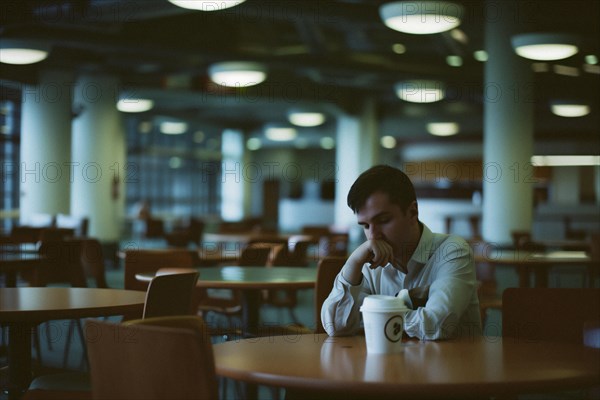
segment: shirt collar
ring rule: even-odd
[[[418,244],[412,256],[408,263],[408,270],[413,269],[416,265],[414,264],[422,265],[426,264],[429,258],[432,251],[433,243],[433,234],[431,230],[424,224],[420,222],[422,229],[421,236]]]

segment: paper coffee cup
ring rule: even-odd
[[[363,315],[363,319],[367,350],[368,353],[397,353],[402,351],[402,346],[401,342],[404,324],[404,316],[408,309],[405,305],[402,299],[393,296],[377,295],[370,295],[365,298],[360,309]]]

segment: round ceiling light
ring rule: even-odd
[[[0,42],[0,62],[8,64],[21,65],[31,64],[39,62],[47,58],[50,48],[46,45],[35,41],[15,39],[2,39]]]
[[[511,40],[513,48],[518,55],[525,58],[538,61],[548,61],[565,59],[577,53],[578,51],[578,41],[575,36],[566,34],[538,33],[526,33],[513,36]]]
[[[296,129],[292,127],[276,125],[270,125],[265,128],[265,135],[269,140],[276,141],[290,141],[295,139],[297,135]]]
[[[392,29],[405,33],[416,34],[432,34],[447,31],[457,27],[460,23],[464,10],[462,6],[453,3],[441,1],[400,1],[383,4],[380,8],[380,15],[385,25]]]
[[[216,1],[214,0],[210,1],[198,0],[167,0],[177,6],[188,9],[204,11],[210,12],[211,11],[217,11],[233,7],[240,4],[246,0],[220,0]]]
[[[582,104],[574,101],[553,101],[551,104],[551,109],[552,113],[558,116],[565,117],[581,117],[590,114],[590,106],[586,104]]]
[[[437,136],[450,136],[454,135],[458,133],[460,129],[459,124],[452,122],[435,122],[431,123],[428,123],[426,127],[427,131],[431,134]]]
[[[304,127],[311,127],[318,126],[324,123],[326,119],[324,113],[302,110],[291,110],[288,115],[289,122],[294,125]]]
[[[208,71],[212,81],[220,85],[230,87],[246,87],[259,84],[265,80],[267,76],[265,67],[263,64],[252,62],[234,61],[232,62],[223,62],[214,64],[210,66]]]
[[[131,113],[144,112],[152,109],[154,104],[153,100],[148,99],[134,98],[121,98],[117,103],[117,109],[122,112],[127,112]]]
[[[411,80],[397,83],[395,86],[396,93],[399,98],[405,101],[415,103],[430,103],[442,100],[445,96],[445,89],[443,83],[438,81],[420,80]]]
[[[184,122],[178,121],[164,121],[160,123],[159,129],[163,134],[172,135],[177,135],[184,134],[188,129],[188,124]]]

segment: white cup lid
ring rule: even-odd
[[[402,311],[408,311],[408,307],[407,307],[402,299],[397,297],[384,295],[368,295],[364,300],[362,305],[360,309],[361,312],[367,311],[372,312],[379,312]]]

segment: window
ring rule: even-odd
[[[17,213],[19,206],[19,176],[20,144],[20,124],[21,100],[19,91],[12,90],[0,85],[0,151],[2,163],[0,170],[2,177],[0,203],[0,232],[10,232],[11,228],[18,218]]]
[[[126,204],[128,215],[134,215],[136,206],[142,201],[149,202],[152,214],[160,216],[191,216],[202,217],[208,215],[219,215],[221,199],[221,164],[218,138],[209,135],[187,132],[181,135],[167,135],[160,132],[155,125],[138,117],[129,117],[126,124],[128,149],[126,169],[126,185],[127,189]]]

